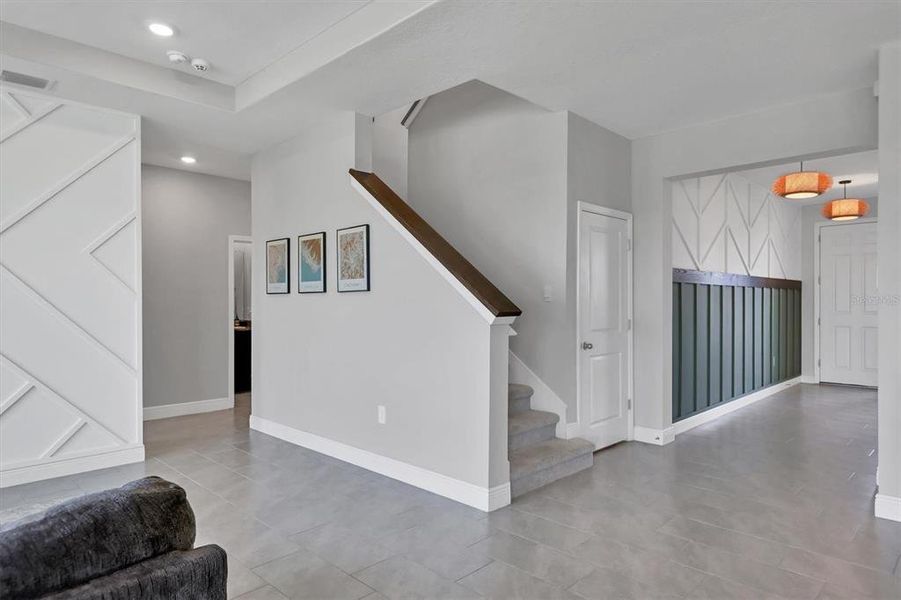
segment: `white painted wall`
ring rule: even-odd
[[[878,247],[879,295],[885,299],[879,308],[879,359],[878,392],[879,486],[875,509],[876,516],[901,521],[901,411],[901,323],[901,234],[901,137],[901,41],[881,47],[879,54],[879,124],[878,137],[879,159],[879,195],[881,202],[878,226]]]
[[[729,173],[676,180],[672,184],[672,263],[674,268],[721,272],[786,279],[801,279],[801,206],[778,197],[765,188],[740,175]]]
[[[141,417],[141,299],[140,120],[136,116],[66,102],[0,86],[0,308],[0,485],[4,486],[143,460]]]
[[[144,407],[153,407],[226,398],[228,381],[226,323],[228,312],[228,235],[249,235],[251,227],[251,191],[249,182],[154,166],[144,165],[142,182],[144,231],[143,239],[144,313]]]
[[[401,125],[401,121],[408,111],[409,106],[405,106],[378,116],[374,117],[372,121],[372,170],[390,187],[402,198],[406,199],[408,192],[408,129]]]
[[[351,186],[348,170],[367,154],[357,147],[369,136],[357,129],[372,122],[347,113],[326,121],[299,137],[256,155],[253,165],[254,313],[253,342],[254,399],[251,426],[399,477],[414,483],[468,502],[467,489],[484,496],[493,488],[508,484],[509,472],[506,456],[506,361],[502,370],[503,380],[496,379],[500,350],[506,356],[506,332],[502,335],[384,218]],[[323,230],[327,232],[328,293],[299,295],[292,278],[291,295],[266,295],[264,285],[265,239],[291,237],[292,269],[296,263],[296,235]],[[336,293],[335,229],[365,223],[371,226],[371,292]],[[385,405],[388,419],[383,426],[377,423],[377,406]]]
[[[554,113],[476,80],[430,97],[409,131],[409,196],[411,205],[524,311],[516,324],[517,336],[511,340],[514,372],[537,389],[536,407],[563,412],[564,420],[574,420],[576,391],[575,347],[576,341],[575,308],[576,205],[579,200],[629,210],[629,141],[566,111]],[[545,385],[537,385],[530,379],[533,374]]]
[[[636,140],[632,144],[632,188],[635,246],[635,318],[634,322],[635,364],[641,366],[644,376],[635,379],[635,425],[659,430],[671,427],[672,347],[671,269],[672,265],[672,179],[788,162],[799,158],[827,154],[843,154],[875,148],[877,131],[876,102],[870,88],[826,96],[791,105],[781,106]]]

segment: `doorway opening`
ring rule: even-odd
[[[251,364],[252,304],[251,284],[252,280],[252,238],[245,236],[229,235],[228,254],[229,279],[228,288],[228,314],[227,318],[228,340],[228,396],[237,413],[249,414],[251,398]]]

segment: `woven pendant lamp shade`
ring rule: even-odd
[[[825,203],[822,208],[822,215],[826,218],[835,221],[847,221],[856,219],[865,216],[869,211],[869,205],[865,200],[859,199],[837,199]]]
[[[801,171],[787,174],[780,177],[773,183],[772,190],[774,194],[790,199],[798,199],[811,198],[820,195],[832,187],[832,177],[826,173],[813,171],[805,171]]]

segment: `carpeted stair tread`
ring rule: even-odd
[[[575,438],[567,440],[556,438],[539,443],[509,451],[510,473],[511,481],[527,476],[584,455],[593,453],[594,445],[586,440]]]

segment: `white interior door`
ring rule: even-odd
[[[631,292],[630,252],[631,220],[626,216],[619,217],[582,210],[580,214],[579,285],[579,360],[580,368],[579,423],[580,435],[601,448],[629,438],[631,352],[630,345]]]
[[[859,223],[822,227],[820,240],[820,381],[827,382],[871,386],[877,386],[877,337],[878,333],[877,272],[877,223]]]

